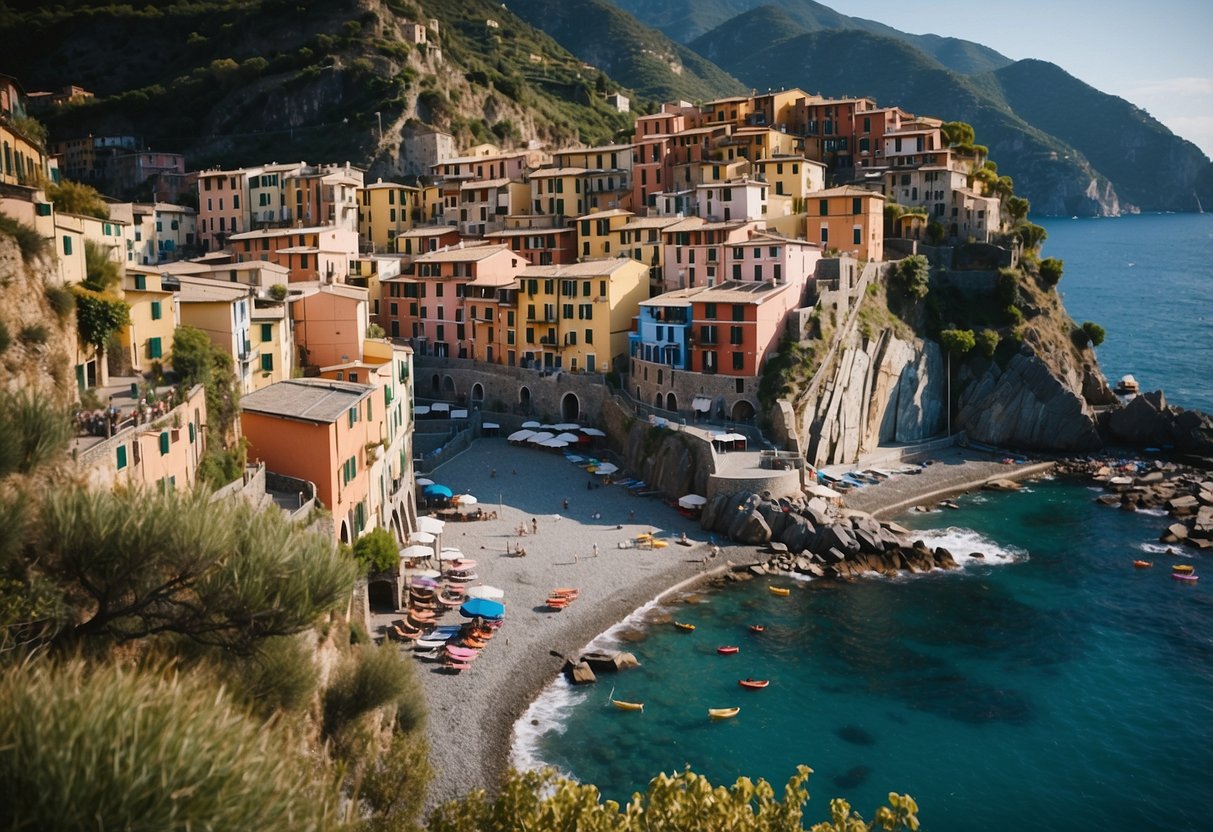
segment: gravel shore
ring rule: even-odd
[[[504,439],[483,439],[431,472],[431,478],[461,493],[475,494],[484,510],[499,512],[498,520],[447,524],[441,542],[476,560],[480,581],[505,590],[506,623],[469,670],[453,676],[431,663],[417,662],[429,709],[427,728],[435,776],[427,803],[431,807],[479,788],[491,788],[508,767],[512,728],[538,693],[559,673],[566,657],[575,657],[593,639],[669,589],[717,571],[727,559],[737,563],[757,561],[753,547],[724,546],[719,558],[711,559],[707,532],[659,500],[641,498],[616,485],[587,489],[588,483],[601,481],[557,454],[510,446]],[[848,506],[875,513],[972,488],[994,477],[1018,478],[1043,469],[1001,464],[978,455],[949,450],[918,476],[900,476],[852,493]],[[660,531],[672,540],[684,531],[696,545],[652,550],[619,547],[641,532]],[[579,587],[580,598],[564,611],[552,612],[542,605],[554,587]],[[518,526],[538,522],[538,533],[517,537]],[[526,557],[506,553],[522,543]]]

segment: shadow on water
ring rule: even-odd
[[[846,725],[836,730],[836,734],[845,741],[856,745],[865,746],[869,746],[874,745],[876,741],[874,736],[866,730],[859,726],[855,725]]]
[[[864,765],[858,765],[850,769],[846,772],[832,778],[832,782],[839,790],[851,790],[863,785],[868,779],[872,771],[871,767]]]

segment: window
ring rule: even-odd
[[[162,316],[162,306],[160,301],[151,301],[151,316],[152,320],[160,320]]]
[[[584,330],[584,343],[589,344],[593,344],[593,330],[588,328]]]
[[[827,243],[829,238],[828,231],[828,226],[822,224],[821,229],[821,243],[823,244]]]
[[[743,328],[740,326],[730,326],[730,343],[734,345],[741,345],[743,342]]]
[[[858,197],[852,199],[852,215],[858,215],[862,213],[862,199]]]
[[[828,207],[828,200],[824,199],[819,200],[819,210],[820,216],[828,216],[829,212]]]
[[[149,358],[154,359],[160,358],[162,355],[162,345],[161,338],[157,337],[148,339],[148,352]]]
[[[716,303],[706,303],[704,315],[706,319],[715,319],[717,316]]]
[[[356,406],[353,406],[347,412],[348,427],[352,427],[358,420],[358,410]]]
[[[196,426],[192,421],[188,425],[189,442],[192,444],[196,441]]]
[[[137,274],[134,276],[135,288],[137,290],[142,291],[146,290],[146,276],[141,274]]]
[[[855,226],[853,229],[853,244],[862,244],[862,230],[861,226]]]
[[[162,431],[159,437],[159,449],[162,456],[167,454],[169,452],[170,444],[170,436],[168,431]]]
[[[260,337],[262,342],[267,342],[272,341],[272,324],[264,323],[260,325]]]
[[[127,449],[125,445],[119,445],[116,450],[116,464],[117,470],[123,470],[128,465],[127,456]]]
[[[260,356],[261,362],[261,370],[264,372],[273,372],[273,354],[263,354]]]
[[[70,256],[72,253],[72,241],[70,237],[65,235],[63,238],[63,252],[65,256]]]
[[[713,344],[717,343],[716,336],[716,327],[711,325],[703,325],[701,328],[701,342],[704,344]]]
[[[744,353],[735,350],[732,354],[732,370],[739,371],[744,369]]]

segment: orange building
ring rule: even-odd
[[[810,242],[819,243],[823,251],[832,250],[851,255],[858,259],[879,261],[883,259],[883,211],[886,197],[867,189],[849,186],[843,186],[813,193],[807,198],[806,239]]]
[[[371,479],[368,473],[389,433],[385,421],[386,408],[376,386],[320,379],[291,379],[268,386],[241,397],[241,432],[249,443],[249,459],[264,462],[269,471],[309,481],[315,485],[317,499],[332,512],[335,536],[341,541],[351,543],[364,531],[376,525],[370,501]]]
[[[690,296],[692,325],[690,347],[690,371],[753,378],[760,373],[768,356],[777,350],[789,313],[801,305],[801,293],[795,285],[764,282],[728,281]]]

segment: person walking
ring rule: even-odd
[[[538,524],[536,518],[532,518],[532,533],[537,535],[538,531]]]

